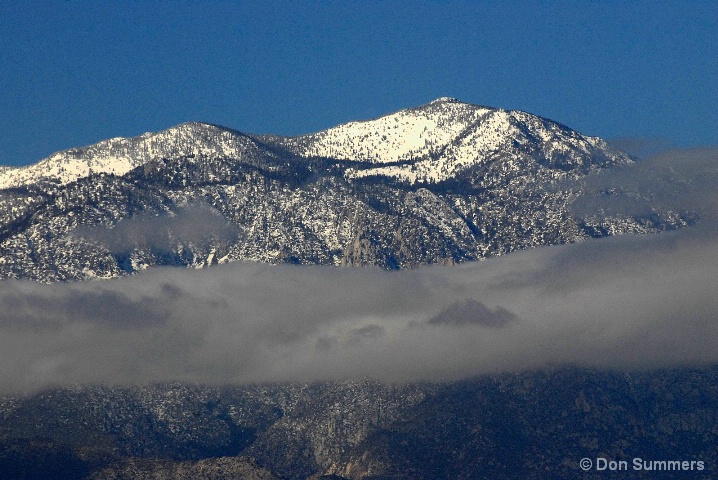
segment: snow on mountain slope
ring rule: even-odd
[[[611,150],[606,143],[595,137],[587,137],[557,123],[521,111],[509,111],[463,103],[455,99],[443,97],[419,107],[402,110],[373,120],[350,122],[321,132],[292,138],[253,136],[225,128],[197,122],[185,123],[157,133],[148,133],[132,138],[115,138],[92,145],[58,152],[34,165],[16,168],[8,167],[0,168],[0,189],[21,186],[44,181],[63,185],[96,173],[123,174],[154,159],[196,155],[241,159],[251,157],[260,150],[259,141],[268,141],[289,149],[301,157],[324,157],[338,160],[365,162],[371,165],[346,170],[345,175],[348,179],[375,176],[384,176],[407,182],[441,182],[461,171],[476,166],[500,153],[509,168],[518,168],[520,158],[530,155],[544,157],[549,161],[564,160],[582,161],[599,153],[615,163],[626,163],[630,161],[626,155]]]
[[[692,218],[672,212],[633,217],[590,212],[578,218],[569,207],[581,192],[556,187],[556,180],[582,177],[632,161],[626,154],[612,150],[601,139],[587,137],[555,122],[525,113],[466,104],[453,99],[441,98],[427,104],[364,122],[352,122],[318,133],[296,137],[253,135],[202,123],[186,123],[158,133],[107,140],[91,146],[63,151],[29,167],[0,169],[0,278],[29,278],[46,282],[122,276],[156,265],[201,266],[243,260],[282,263],[334,265],[372,265],[390,269],[461,262],[538,246],[574,242],[585,238],[626,233],[650,233],[690,224]]]
[[[529,154],[545,157],[548,161],[571,160],[575,163],[599,153],[614,163],[627,163],[631,161],[624,153],[612,151],[608,145],[597,137],[588,137],[552,121],[520,111],[510,111],[467,104],[451,98],[443,97],[419,107],[404,110],[369,121],[352,122],[317,133],[296,138],[297,152],[305,157],[320,156],[342,160],[367,162],[377,165],[347,170],[347,178],[384,176],[407,182],[439,182],[450,178],[460,171],[480,164],[500,153],[509,168],[518,168],[519,159]]]
[[[218,156],[237,158],[245,157],[257,148],[254,141],[249,137],[233,130],[197,122],[188,122],[157,133],[146,133],[136,137],[128,138],[119,137],[103,141],[90,146],[70,149],[58,152],[40,162],[26,167],[8,168],[0,171],[0,189],[26,185],[43,181],[47,181],[64,185],[96,173],[123,175],[136,167],[155,159],[195,155]]]
[[[320,156],[338,159],[382,163],[398,162],[426,156],[431,153],[436,152],[455,138],[482,114],[489,113],[491,109],[469,105],[452,99],[440,98],[422,107],[415,109],[407,109],[372,120],[347,123],[316,134],[307,135],[299,138],[309,140],[309,145],[300,153],[306,156]]]

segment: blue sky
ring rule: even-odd
[[[28,164],[59,150],[94,143],[103,139],[160,130],[190,120],[220,124],[246,132],[294,135],[316,131],[350,120],[367,119],[451,95],[466,102],[527,111],[561,122],[591,136],[659,140],[680,147],[718,145],[718,1],[542,2],[347,1],[343,2],[78,1],[30,2],[0,1],[0,164]]]

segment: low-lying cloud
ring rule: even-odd
[[[26,392],[61,384],[129,384],[174,381],[215,384],[258,382],[331,380],[352,377],[370,377],[386,381],[449,380],[486,373],[566,364],[626,369],[718,363],[718,227],[709,210],[716,205],[715,185],[703,180],[685,197],[700,198],[701,221],[696,226],[650,236],[627,236],[588,241],[580,244],[542,248],[455,267],[432,267],[400,272],[326,267],[274,266],[252,263],[237,263],[200,270],[158,268],[126,279],[47,285],[21,281],[4,281],[0,298],[0,387],[4,393]],[[715,152],[698,163],[707,169],[715,164]]]
[[[669,140],[662,138],[619,137],[609,141],[610,145],[631,155],[638,158],[645,158],[655,156],[660,153],[668,151],[674,147]]]
[[[604,214],[647,215],[665,215],[669,212],[699,215],[698,219],[703,218],[703,223],[716,222],[718,207],[718,196],[715,191],[718,180],[718,149],[711,148],[666,151],[652,157],[640,160],[634,165],[605,171],[597,175],[588,176],[573,183],[572,187],[579,187],[584,193],[573,205],[574,212],[580,215]]]
[[[203,245],[217,239],[226,241],[236,239],[241,233],[239,228],[224,218],[214,209],[200,203],[182,207],[171,213],[157,214],[146,213],[122,220],[111,228],[99,227],[79,227],[72,232],[72,236],[87,241],[96,242],[106,246],[112,252],[122,252],[140,248],[152,248],[162,250],[170,250],[176,246],[177,239],[197,245]]]

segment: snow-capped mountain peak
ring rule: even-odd
[[[467,169],[475,167],[493,156],[500,154],[516,164],[526,155],[540,155],[551,161],[560,157],[564,160],[579,162],[599,151],[622,164],[630,160],[624,155],[613,151],[600,139],[583,135],[555,122],[520,111],[510,111],[464,103],[454,98],[442,97],[418,107],[406,109],[371,120],[350,122],[316,133],[292,138],[272,137],[270,143],[279,144],[301,157],[323,157],[341,161],[362,162],[365,166],[346,170],[345,174],[348,179],[380,176],[411,183],[444,181]],[[198,122],[187,122],[157,133],[148,132],[132,138],[117,137],[88,146],[60,151],[32,166],[0,169],[0,189],[42,182],[66,184],[96,173],[123,175],[136,167],[158,158],[196,155],[239,159],[256,153],[260,143],[269,137],[247,135],[224,127]]]
[[[528,113],[467,104],[451,97],[442,97],[419,107],[407,109],[372,120],[347,123],[318,133],[300,137],[299,155],[328,157],[341,160],[367,162],[374,165],[346,171],[348,178],[382,176],[408,182],[439,182],[449,179],[461,171],[475,167],[498,153],[516,165],[528,154],[544,156],[548,161],[569,161],[578,162],[600,151],[618,163],[628,163],[630,159],[620,152],[613,151],[600,139],[583,135],[555,122]]]
[[[444,98],[367,121],[354,121],[317,133],[295,137],[245,134],[219,126],[191,121],[163,131],[102,141],[94,145],[66,150],[28,167],[0,169],[0,277],[34,278],[43,281],[115,277],[156,265],[204,266],[236,260],[341,265],[375,265],[392,268],[477,259],[533,246],[570,242],[583,238],[625,232],[647,232],[687,223],[682,217],[639,219],[574,218],[568,207],[575,193],[556,190],[556,180],[580,177],[632,161],[625,154],[611,150],[602,140],[581,134],[555,122],[523,112],[466,104],[454,99]]]
[[[158,158],[197,155],[220,156],[231,157],[244,155],[253,145],[253,140],[241,133],[226,128],[199,122],[187,122],[157,133],[147,132],[134,138],[116,137],[89,146],[73,148],[58,152],[33,165],[0,171],[0,189],[26,185],[42,181],[60,184],[67,184],[95,173],[105,173],[121,176],[138,166]]]

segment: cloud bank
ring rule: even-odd
[[[197,202],[180,208],[170,214],[139,214],[131,218],[120,221],[111,229],[100,227],[79,227],[70,234],[74,237],[104,245],[112,252],[130,251],[136,248],[153,248],[161,250],[171,250],[177,243],[177,237],[195,245],[206,245],[210,239],[229,241],[236,239],[241,233],[239,227],[229,222],[210,207]]]
[[[672,153],[671,159],[655,160],[647,174],[637,169],[605,177],[605,183],[639,186],[649,192],[663,174],[686,175],[693,188],[655,191],[660,200],[684,202],[701,216],[697,226],[655,235],[616,237],[563,246],[542,248],[455,267],[434,267],[395,272],[372,269],[347,269],[238,263],[200,270],[162,268],[118,280],[46,285],[20,281],[4,281],[0,293],[0,385],[1,393],[19,393],[66,384],[130,384],[175,381],[212,384],[289,381],[309,381],[369,377],[385,381],[450,380],[486,373],[567,364],[625,369],[718,363],[718,224],[715,220],[717,177],[708,178],[718,158],[714,150],[698,159],[692,152]]]

